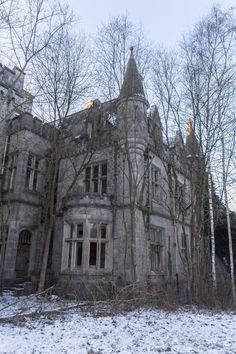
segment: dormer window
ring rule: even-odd
[[[114,113],[108,113],[107,115],[106,122],[112,126],[113,127],[117,126],[118,118],[116,114]]]

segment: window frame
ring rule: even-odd
[[[97,162],[90,165],[85,168],[85,193],[91,194],[102,195],[107,195],[108,191],[107,192],[108,169],[108,165],[107,161],[103,161],[101,162]],[[103,167],[106,166],[106,172],[107,173],[103,174]],[[105,185],[105,192],[103,189],[104,183]],[[98,167],[97,173],[95,173],[95,172]],[[97,186],[96,188],[94,187]]]
[[[164,230],[163,228],[155,227],[151,227],[150,230],[150,241],[149,239],[150,247],[150,271],[152,272],[159,273],[163,273],[164,269]]]
[[[93,221],[87,222],[83,221],[69,222],[64,221],[64,229],[62,257],[61,268],[62,272],[68,272],[91,273],[91,274],[100,272],[103,273],[108,273],[110,263],[108,258],[110,249],[109,245],[111,241],[109,236],[110,232],[109,223],[104,221],[104,222]],[[95,263],[90,265],[91,244],[95,243],[96,245]],[[77,262],[78,253],[78,244],[81,243],[82,254],[81,257],[81,263],[79,266]],[[79,225],[83,225],[83,234],[79,238],[77,231]],[[95,226],[96,228],[96,234],[92,235],[91,233]],[[105,238],[103,235],[103,231],[102,230],[105,225]]]
[[[107,235],[108,237],[107,228],[107,224],[103,223],[91,223],[92,227],[91,228],[88,236],[89,246],[89,254],[88,258],[89,262],[89,268],[92,269],[101,270],[105,270],[107,267],[107,256],[106,258],[107,250],[107,246],[108,242]],[[93,265],[90,264],[91,246],[92,243],[96,243],[96,263],[97,264]],[[104,254],[105,259],[104,260],[104,267],[101,267],[101,257],[102,249],[103,245],[105,245]],[[94,226],[96,227],[97,231],[97,236],[95,237],[91,237],[91,231]],[[105,226],[106,230],[106,236],[104,239],[102,236],[101,228]]]
[[[25,188],[28,190],[36,192],[38,191],[38,185],[40,169],[39,170],[40,159],[38,156],[31,153],[29,153],[27,161],[27,165],[25,183]],[[31,162],[30,160],[31,158]],[[29,175],[29,179],[28,177]]]
[[[8,159],[8,170],[9,174],[8,175],[7,186],[7,190],[10,191],[14,191],[16,176],[17,167],[18,157],[18,152],[14,152],[14,153],[9,154]]]
[[[83,223],[70,223],[69,226],[69,238],[68,236],[67,238],[65,234],[66,260],[66,269],[71,270],[77,269],[81,269],[83,264],[83,257],[84,251],[83,253],[84,247],[84,227]],[[81,261],[81,265],[79,266],[77,261],[78,257],[78,244],[82,244]],[[83,235],[82,237],[78,237],[78,227],[79,225],[83,225]]]
[[[161,182],[160,184],[161,178],[161,169],[158,167],[152,164],[151,167],[151,172],[150,170],[151,176],[150,180],[151,186],[151,199],[157,202],[161,202]]]

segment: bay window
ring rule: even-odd
[[[64,240],[62,266],[62,270],[80,270],[84,272],[89,270],[93,271],[102,270],[106,270],[108,267],[108,241],[109,243],[108,234],[108,225],[104,223],[65,223],[64,228]]]

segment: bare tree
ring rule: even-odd
[[[192,243],[186,233],[186,225],[189,221],[189,211],[192,210],[192,196],[189,195],[191,175],[187,172],[183,174],[180,182],[179,163],[188,166],[187,151],[184,145],[184,139],[186,124],[186,115],[183,111],[183,103],[181,77],[181,67],[178,52],[170,51],[160,48],[155,51],[153,58],[153,64],[152,87],[162,122],[162,126],[164,145],[168,148],[169,152],[164,165],[166,178],[165,184],[169,187],[162,189],[165,197],[163,202],[168,211],[172,221],[174,233],[174,238],[176,246],[176,252],[175,256],[176,262],[176,271],[177,289],[178,285],[179,268],[177,258],[181,259],[186,279],[188,299],[191,303],[192,295],[192,264],[190,254],[190,246]]]
[[[120,91],[124,76],[127,60],[129,56],[129,49],[133,46],[139,69],[140,74],[146,77],[150,66],[152,48],[146,39],[141,26],[133,24],[127,15],[120,15],[110,19],[108,23],[104,24],[99,27],[95,38],[94,51],[96,63],[96,71],[98,83],[98,92],[101,98],[112,99],[118,96]]]
[[[54,128],[53,140],[51,143],[50,155],[46,156],[48,167],[46,177],[48,187],[44,206],[45,210],[44,241],[44,245],[41,270],[38,288],[39,291],[43,290],[45,283],[45,279],[47,267],[49,250],[55,219],[59,210],[62,210],[68,198],[69,193],[73,190],[80,174],[81,174],[92,155],[92,151],[88,150],[86,154],[81,158],[81,151],[77,151],[77,155],[73,154],[69,157],[65,154],[68,149],[68,144],[72,144],[65,128],[65,118],[77,108],[79,103],[85,96],[91,86],[91,75],[88,49],[86,43],[86,38],[82,35],[76,38],[68,30],[64,30],[57,33],[42,55],[39,55],[34,65],[35,73],[35,81],[40,94],[39,96],[40,102],[44,107],[43,115],[47,111],[47,119]],[[70,161],[72,167],[73,173],[72,179],[63,197],[60,202],[56,202],[60,163],[66,156]],[[80,158],[80,165],[76,161]]]
[[[230,12],[224,12],[217,8],[213,8],[210,14],[200,22],[199,22],[190,36],[185,38],[183,46],[186,60],[185,73],[185,84],[187,103],[186,109],[191,106],[190,114],[194,117],[194,124],[200,144],[202,156],[204,156],[205,164],[209,174],[213,171],[219,159],[219,142],[221,142],[222,163],[221,168],[222,178],[225,200],[225,204],[228,204],[227,195],[227,182],[225,170],[227,164],[224,154],[225,146],[223,133],[225,125],[229,118],[228,112],[232,111],[232,105],[234,97],[235,75],[235,63],[233,58],[235,34],[234,28],[235,28],[233,16]],[[235,302],[234,277],[233,268],[231,265],[232,294]],[[230,259],[233,265],[232,245],[231,234],[229,230],[229,248],[231,256]],[[213,283],[215,283],[214,255],[212,255],[212,263]],[[214,252],[214,242],[212,233],[212,252]],[[211,188],[211,182],[209,179],[208,188]],[[210,218],[213,223],[213,214],[211,213]],[[230,231],[229,217],[228,219],[228,227]],[[232,131],[228,130],[229,135]]]
[[[1,104],[0,117],[1,121],[10,118],[12,114],[18,111],[24,111],[26,105],[30,106],[32,102],[32,96],[25,91],[22,100],[14,100],[14,91],[23,91],[22,84],[24,80],[24,75],[33,63],[34,59],[41,53],[42,53],[52,40],[55,35],[66,26],[69,26],[75,20],[68,7],[62,5],[58,2],[54,3],[49,0],[39,0],[35,1],[29,0],[9,0],[2,3],[0,8],[2,15],[3,13],[1,22],[3,26],[1,33],[2,37],[2,45],[0,51],[0,60],[5,64],[15,65],[14,69],[15,73],[14,79],[8,82],[8,91],[5,96],[5,102]],[[4,75],[5,68],[1,66],[0,73]],[[26,78],[29,81],[30,74]]]
[[[4,45],[2,49],[4,57],[8,57],[10,61],[15,63],[23,72],[29,63],[41,52],[46,48],[55,34],[66,25],[70,24],[73,20],[73,15],[67,6],[62,5],[58,2],[52,2],[49,0],[39,0],[35,1],[29,0],[11,0],[2,5],[2,12],[7,13],[3,20],[5,27],[5,38]]]
[[[73,20],[73,16],[68,7],[62,6],[59,2],[56,3],[45,0],[39,0],[35,1],[29,0],[10,0],[6,1],[2,1],[0,5],[0,11],[1,23],[0,23],[2,42],[1,53],[0,57],[4,58],[4,62],[10,62],[18,66],[14,68],[15,74],[10,82],[7,82],[8,87],[1,101],[0,123],[1,127],[0,148],[0,154],[3,159],[3,165],[1,166],[0,179],[1,228],[1,236],[4,244],[6,241],[7,220],[4,219],[2,206],[3,198],[3,180],[6,170],[5,161],[8,151],[8,137],[6,127],[7,119],[11,118],[13,114],[16,114],[30,109],[33,97],[23,89],[24,73],[29,68],[38,55],[42,54],[53,39],[62,29],[71,24]],[[3,244],[0,271],[0,276],[2,281],[5,248]],[[14,92],[18,92],[20,98],[23,92],[23,98],[18,101],[14,99]],[[0,72],[4,74],[5,67],[1,67]]]
[[[41,118],[50,122],[55,126],[60,127],[65,116],[79,110],[78,109],[86,98],[91,90],[93,84],[92,79],[92,63],[90,59],[91,54],[87,42],[87,37],[83,34],[75,36],[65,28],[57,34],[42,54],[37,57],[33,64],[32,77],[36,84],[33,89],[37,95],[35,101],[37,110]]]

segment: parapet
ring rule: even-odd
[[[8,88],[15,89],[19,91],[23,90],[24,82],[24,73],[22,70],[15,66],[13,69],[13,70],[1,64],[0,67],[0,84]]]
[[[56,131],[56,128],[49,123],[45,123],[37,117],[33,117],[33,115],[29,113],[22,113],[22,114],[15,117],[11,120],[8,121],[9,133],[10,134],[14,134],[20,131],[25,130],[31,131],[33,133],[47,140],[51,141]]]

